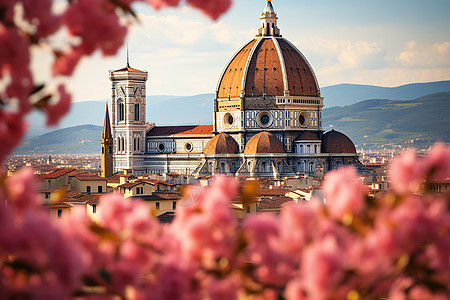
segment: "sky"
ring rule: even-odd
[[[283,36],[297,46],[307,59],[314,70],[321,87],[344,83],[366,84],[392,87],[410,83],[450,80],[450,0],[380,0],[376,1],[358,0],[325,0],[315,1],[293,0],[273,0],[272,3],[278,15],[278,26]],[[265,0],[235,0],[230,10],[215,22],[206,17],[199,11],[183,5],[175,9],[163,9],[156,11],[146,4],[132,6],[138,14],[138,22],[131,26],[127,38],[131,67],[148,71],[147,95],[192,95],[204,93],[214,93],[220,74],[228,61],[237,50],[255,36],[260,24],[260,14],[265,5]],[[103,57],[98,53],[82,61],[68,83],[75,102],[107,99],[110,95],[109,70],[123,68],[126,64],[126,45],[114,57]],[[41,64],[48,63],[49,58],[33,60],[33,70],[42,70]]]

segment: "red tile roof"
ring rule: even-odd
[[[140,184],[141,184],[145,183],[141,181],[137,181],[133,182],[129,182],[122,184],[116,187],[121,188],[131,188]]]
[[[94,174],[76,174],[70,177],[74,177],[82,181],[106,181],[107,179]]]
[[[116,72],[129,71],[138,72],[145,73],[147,72],[143,71],[129,67],[129,66],[113,71]]]
[[[170,186],[174,186],[175,185],[164,181],[159,180],[145,179],[141,179],[142,183],[143,182],[149,183],[154,185],[157,184],[161,184]]]
[[[283,196],[287,193],[291,191],[287,189],[273,188],[275,189],[259,189],[257,193],[259,197],[260,196]]]
[[[191,126],[156,126],[151,129],[147,134],[147,136],[159,136],[182,135],[212,135],[213,125],[193,125]]]
[[[55,203],[48,203],[43,205],[47,207],[50,208],[71,208],[72,206],[71,204],[63,202],[59,202]]]
[[[59,177],[76,171],[78,169],[74,168],[59,168],[61,169],[57,169],[53,170],[46,174],[40,174],[36,175],[38,179],[42,180],[49,179],[54,179]]]
[[[289,197],[276,197],[278,198],[270,199],[271,200],[267,199],[263,200],[258,203],[259,209],[280,209],[283,204],[293,201],[293,199]]]
[[[178,200],[182,198],[182,196],[180,193],[174,192],[154,192],[150,195],[136,196],[131,197],[134,198],[138,198],[143,200],[144,201],[154,201],[173,200]]]

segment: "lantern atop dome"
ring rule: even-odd
[[[256,36],[260,37],[263,36],[277,36],[275,37],[281,36],[279,28],[277,26],[277,15],[272,5],[271,0],[267,0],[266,6],[261,14],[261,26],[258,30],[258,34]]]

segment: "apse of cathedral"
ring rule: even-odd
[[[345,134],[332,130],[325,133],[322,128],[322,116],[323,100],[317,79],[311,66],[300,50],[281,35],[277,23],[277,15],[270,0],[268,0],[260,18],[261,24],[254,39],[242,46],[231,58],[220,75],[215,93],[212,125],[184,126],[156,126],[147,122],[145,113],[147,72],[132,68],[130,66],[110,72],[111,88],[111,112],[113,151],[113,172],[131,171],[135,174],[159,174],[171,172],[197,176],[204,176],[222,173],[240,176],[269,177],[292,176],[300,174],[321,178],[328,171],[344,165],[354,165],[361,174],[367,172],[360,162],[353,143]]]

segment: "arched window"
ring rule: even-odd
[[[222,173],[226,173],[225,165],[226,164],[222,162],[221,164],[220,162],[220,172]]]
[[[124,153],[125,150],[125,140],[123,136],[121,139],[121,148]]]
[[[307,145],[307,152],[305,153],[311,153],[311,148],[310,150],[311,146],[309,145]]]
[[[116,141],[117,139],[116,144],[117,152],[120,152],[121,150],[121,142],[120,137],[117,137]]]
[[[267,169],[267,163],[266,162],[262,162],[261,165],[261,172],[267,172],[266,167]]]
[[[341,161],[337,161],[335,164],[336,169],[340,168],[342,166],[342,162]]]
[[[303,154],[303,145],[300,145],[300,152],[299,153]]]
[[[314,153],[317,153],[317,145],[314,145]]]
[[[309,171],[311,174],[314,170],[314,164],[315,163],[311,162],[309,164]]]
[[[124,117],[125,113],[124,108],[124,104],[122,100],[119,100],[118,107],[118,121],[121,122],[119,121],[124,121]]]
[[[135,104],[134,107],[134,117],[135,121],[139,121],[139,104]]]
[[[133,138],[133,151],[136,151],[137,149],[137,147],[136,138]]]

